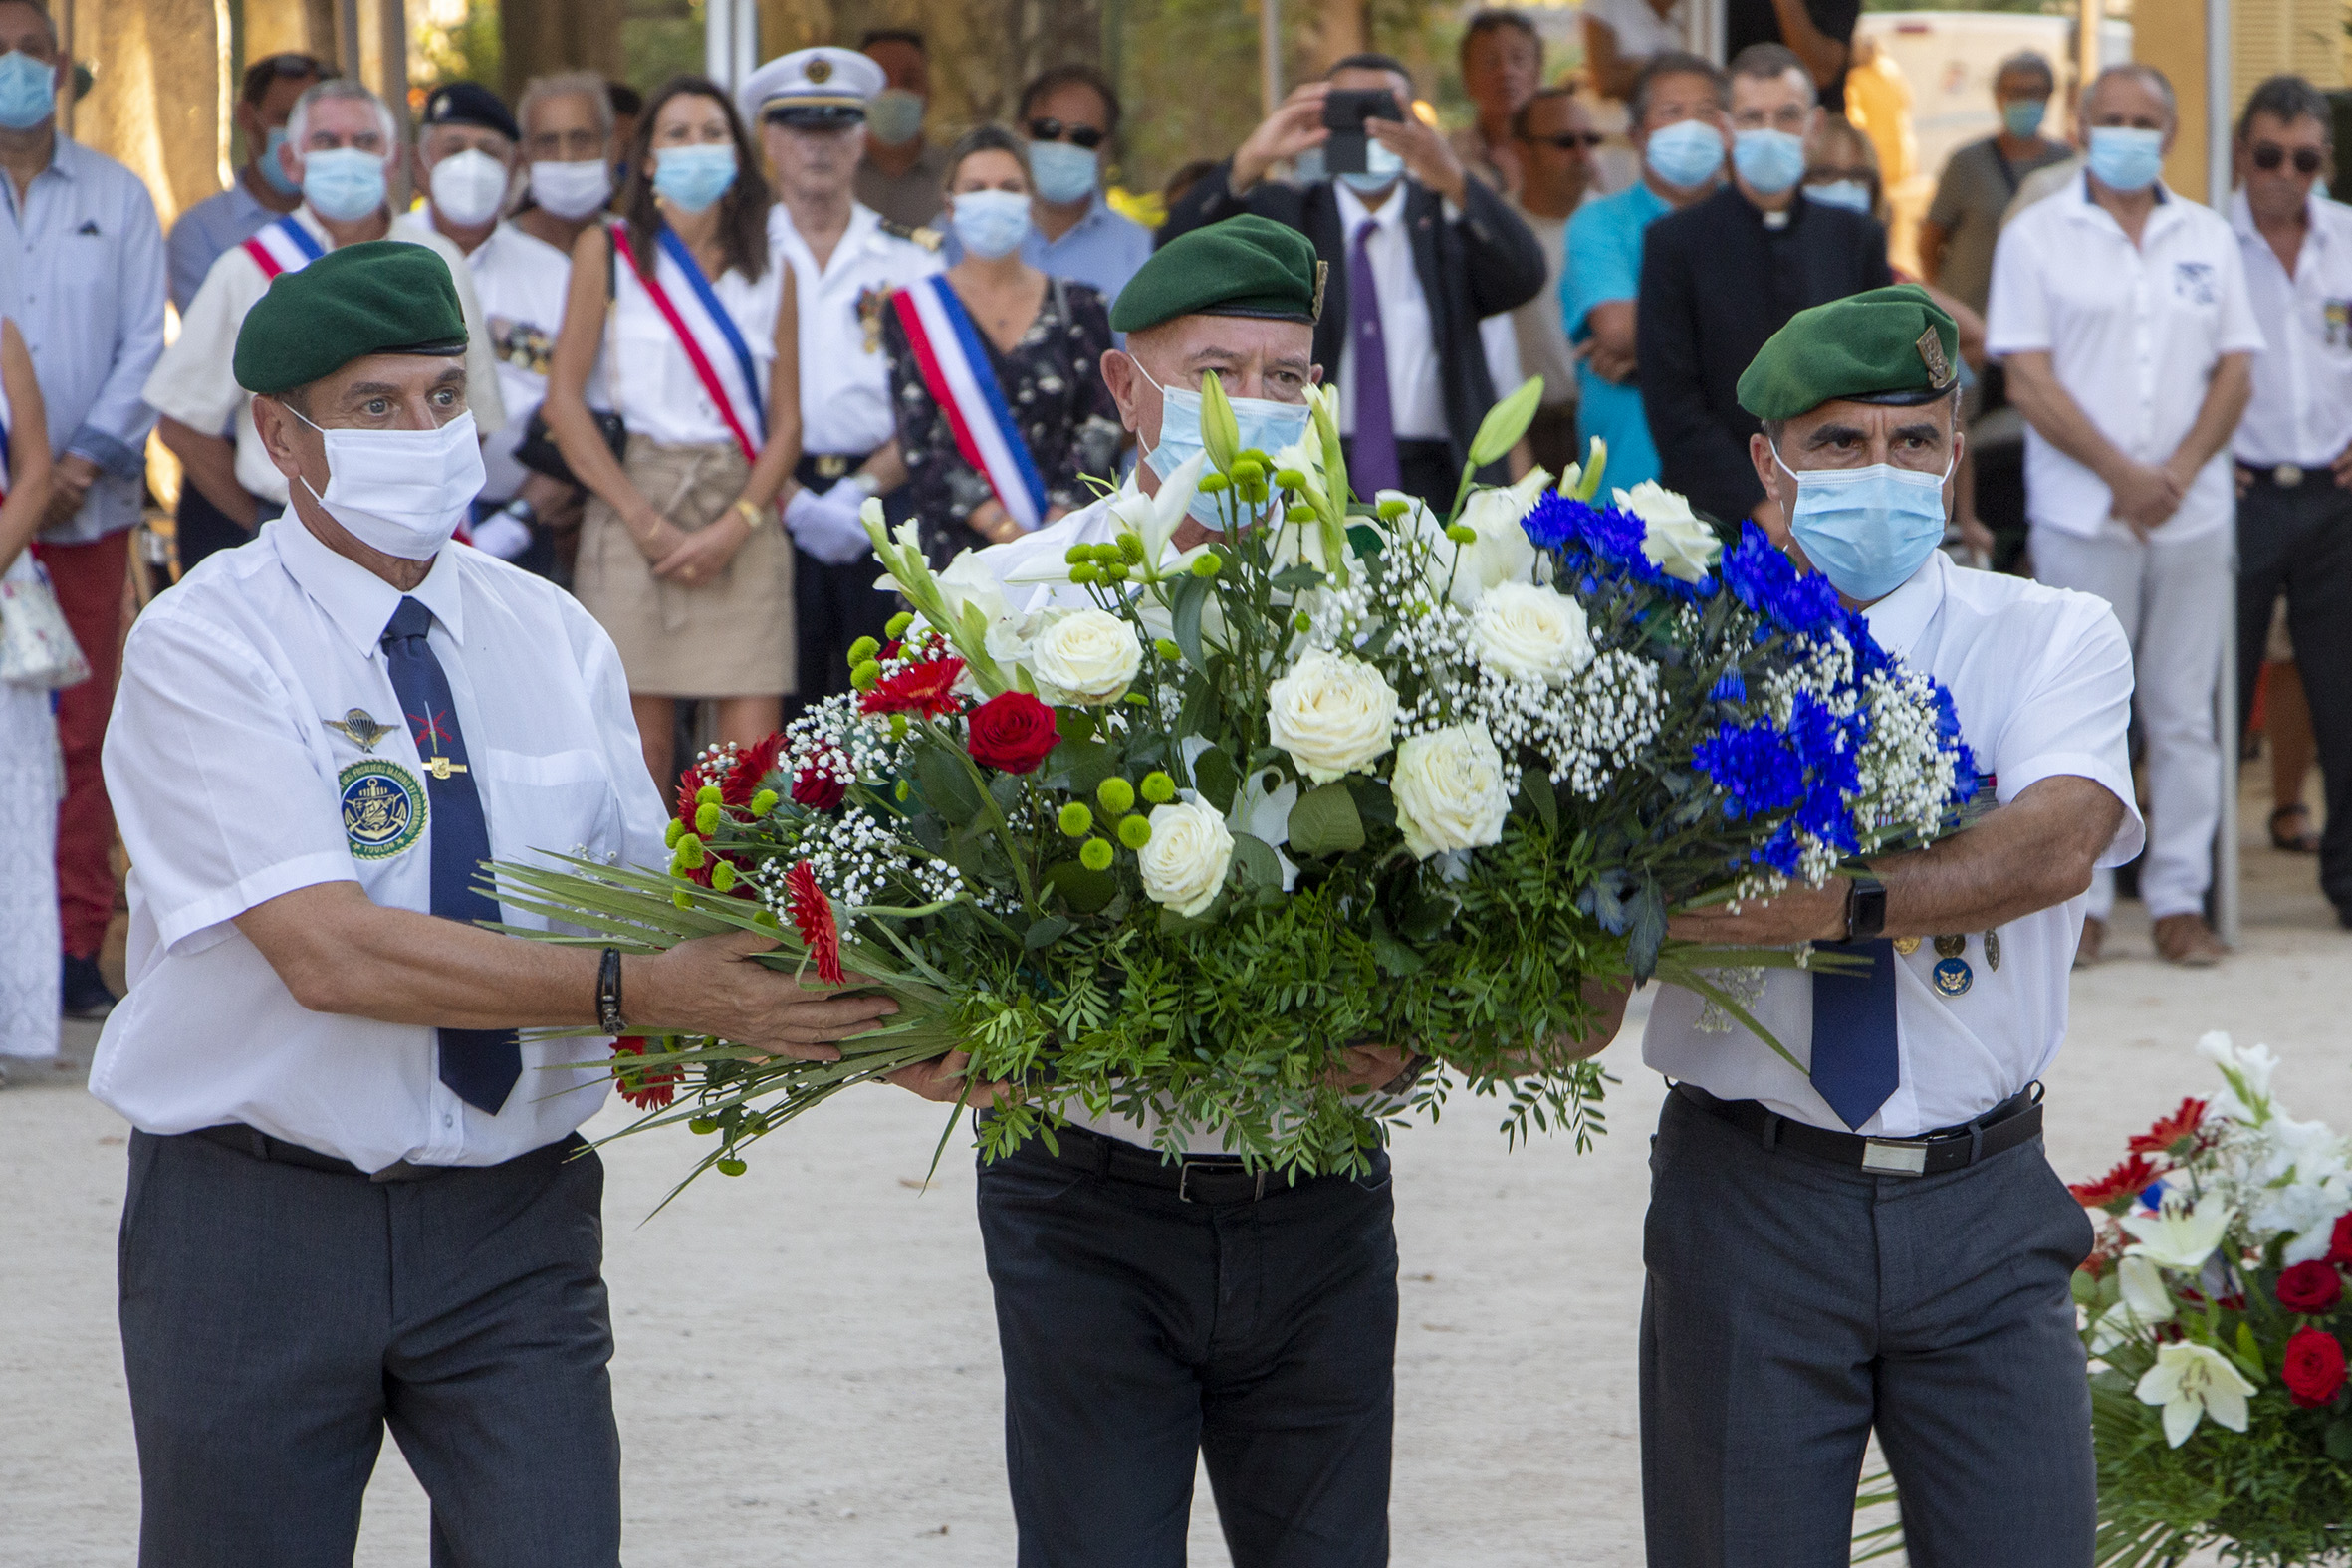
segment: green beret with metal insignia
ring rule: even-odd
[[[1180,235],[1158,248],[1120,291],[1109,317],[1113,330],[1136,333],[1186,315],[1238,316],[1313,325],[1320,313],[1324,269],[1310,241],[1296,230],[1254,214],[1242,214]]]
[[[1799,312],[1771,336],[1738,382],[1740,404],[1760,420],[1789,420],[1835,399],[1905,406],[1927,403],[1948,395],[1958,382],[1957,325],[1919,285],[1904,284],[1870,290]]]
[[[406,242],[374,241],[341,247],[296,271],[279,274],[246,316],[237,338],[232,367],[237,383],[249,393],[278,394],[317,381],[355,359],[377,353],[456,355],[465,351],[467,332],[450,269],[438,251]]]

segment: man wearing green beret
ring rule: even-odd
[[[996,1302],[1006,1380],[1007,1462],[1024,1568],[1183,1562],[1195,1475],[1204,1459],[1235,1568],[1354,1568],[1386,1562],[1397,1295],[1393,1206],[1385,1153],[1363,1178],[1325,1177],[1293,1184],[1243,1169],[1214,1136],[1194,1133],[1180,1162],[1158,1152],[1159,1119],[1096,1114],[979,1170],[979,1216]],[[1247,214],[1170,240],[1128,281],[1110,315],[1127,347],[1103,355],[1102,373],[1143,453],[1130,486],[1024,538],[958,559],[942,581],[985,600],[1000,593],[1008,613],[1090,602],[1055,575],[1071,546],[1113,542],[1119,513],[1155,513],[1171,556],[1209,539],[1218,518],[1206,495],[1165,516],[1201,471],[1200,385],[1212,370],[1232,402],[1243,445],[1275,452],[1306,435],[1320,270],[1310,241],[1289,227]],[[903,1086],[941,1102],[963,1096],[962,1056],[897,1075]],[[1349,1083],[1370,1089],[1404,1070],[1401,1051],[1364,1049]]]
[[[141,615],[130,635],[104,761],[130,858],[129,991],[101,1038],[91,1088],[134,1125],[119,1251],[119,1315],[141,1476],[143,1568],[300,1568],[352,1560],[364,1490],[387,1425],[432,1502],[432,1563],[583,1568],[619,1562],[618,1451],[606,1370],[612,1341],[600,1263],[600,1167],[575,1130],[604,1102],[603,1039],[517,1039],[520,1026],[712,1032],[789,1055],[824,1055],[888,1005],[824,1000],[746,960],[758,940],[709,939],[652,958],[544,944],[481,928],[545,923],[481,892],[482,863],[551,851],[658,866],[665,812],[646,773],[615,648],[576,601],[543,580],[451,540],[484,476],[464,363],[468,336],[448,267],[429,249],[386,242],[351,244],[278,278],[242,322],[233,366],[292,505],[248,547],[211,556]]]
[[[1942,551],[1960,446],[1954,323],[1916,286],[1875,289],[1798,314],[1767,341],[1737,385],[1742,404],[1763,423],[1750,454],[1767,499],[1769,540],[1863,616],[1877,645],[1943,684],[1985,784],[1974,824],[1927,850],[1873,858],[1864,875],[1677,918],[1670,934],[1717,944],[1812,945],[1864,961],[1853,972],[1764,971],[1748,1010],[1804,1070],[1683,989],[1663,987],[1645,1028],[1644,1060],[1672,1081],[1653,1149],[1640,1377],[1648,1561],[1655,1568],[1842,1564],[1849,1555],[1856,1477],[1873,1431],[1899,1487],[1913,1563],[2089,1568],[2097,1519],[2087,1387],[2069,1280],[2092,1243],[2091,1225],[2043,1157],[2039,1083],[2065,1032],[2069,973],[2094,868],[2128,860],[2142,845],[2125,737],[2132,683],[2129,649],[2112,613],[2097,597],[1957,566]]]

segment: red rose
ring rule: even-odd
[[[1014,774],[1027,774],[1037,769],[1059,742],[1054,710],[1031,694],[1009,690],[974,709],[968,719],[968,751],[983,766]]]
[[[2335,1221],[2327,1261],[2334,1264],[2352,1266],[2352,1212]]]
[[[2346,1354],[2341,1344],[2331,1335],[2315,1327],[2305,1327],[2289,1337],[2284,1348],[2280,1375],[2296,1405],[2307,1407],[2323,1406],[2334,1400],[2346,1382]]]
[[[817,810],[828,810],[839,804],[845,796],[846,786],[843,782],[815,767],[806,767],[796,774],[791,788],[791,798],[797,803]]]
[[[2292,1312],[2314,1314],[2324,1312],[2335,1306],[2342,1297],[2342,1280],[2334,1265],[2325,1261],[2313,1260],[2288,1266],[2280,1274],[2274,1293],[2281,1306]]]

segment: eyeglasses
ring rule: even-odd
[[[1105,132],[1089,125],[1067,124],[1056,118],[1041,117],[1030,120],[1027,127],[1030,138],[1037,141],[1067,141],[1080,149],[1091,150],[1098,148],[1105,139]]]
[[[1568,151],[1580,148],[1597,148],[1605,143],[1606,137],[1598,132],[1587,131],[1583,132],[1568,132],[1552,135],[1525,136],[1519,138],[1529,145],[1546,145],[1559,150]]]
[[[2289,156],[2286,149],[2273,143],[2256,144],[2251,150],[2251,160],[2256,169],[2266,172],[2273,172],[2279,169]],[[2292,164],[2296,173],[2308,176],[2318,172],[2324,160],[2320,150],[2308,146],[2295,149],[2292,154]]]

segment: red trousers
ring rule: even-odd
[[[57,724],[66,767],[66,790],[60,806],[57,858],[63,952],[80,958],[98,955],[116,904],[117,888],[109,859],[116,827],[102,773],[101,751],[118,674],[129,533],[124,531],[85,544],[37,546],[38,557],[48,571],[63,614],[91,666],[93,678],[58,693]]]

